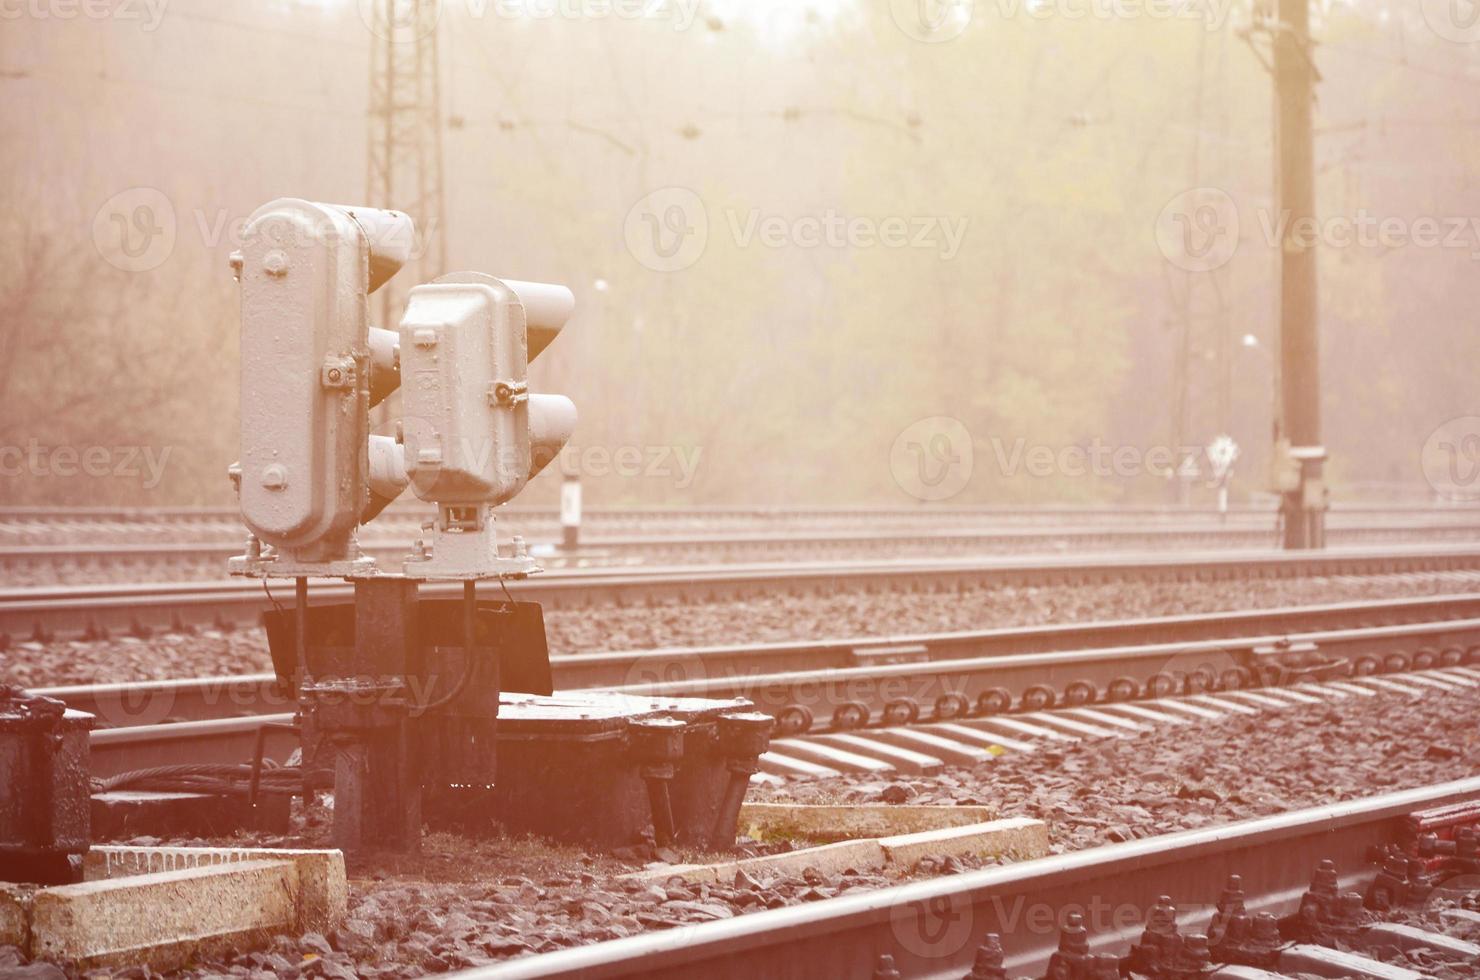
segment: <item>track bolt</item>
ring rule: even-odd
[[[1208,940],[1215,946],[1225,941],[1240,938],[1231,934],[1235,931],[1235,919],[1243,923],[1242,927],[1246,932],[1248,919],[1245,902],[1245,894],[1242,887],[1241,876],[1235,874],[1229,876],[1221,894],[1216,903],[1216,909],[1208,928]]]
[[[895,967],[893,955],[881,954],[878,960],[873,976],[873,980],[900,980],[901,975]]]
[[[973,967],[963,980],[1006,980],[1007,976],[1004,965],[1004,955],[999,934],[988,933],[976,951]]]
[[[1079,913],[1068,913],[1061,929],[1058,947],[1050,959],[1046,975],[1050,977],[1078,977],[1090,975],[1095,966],[1089,951],[1087,931],[1083,924],[1083,916]]]

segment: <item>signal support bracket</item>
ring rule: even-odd
[[[228,558],[228,573],[233,576],[264,579],[275,578],[297,578],[320,577],[353,579],[376,577],[381,573],[374,558],[362,555],[357,559],[302,563],[296,564],[280,557],[275,553],[255,556],[248,554]]]

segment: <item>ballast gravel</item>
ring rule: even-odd
[[[1004,814],[1046,819],[1055,851],[1062,852],[1288,811],[1470,776],[1480,770],[1480,689],[1415,697],[1387,693],[1333,705],[1325,704],[1069,743],[1055,749],[1004,755],[976,767],[905,779],[843,778],[792,781],[778,787],[752,789],[751,798],[803,802],[990,803]],[[981,866],[981,861],[929,857],[902,873],[818,873],[742,876],[721,885],[621,881],[625,871],[691,859],[644,844],[614,855],[595,855],[529,840],[471,840],[435,833],[418,859],[371,859],[352,862],[349,915],[341,928],[326,936],[314,934],[278,939],[269,949],[198,964],[186,976],[409,977],[464,968],[552,950],[885,887],[900,880],[960,873]],[[296,816],[298,832],[289,838],[240,837],[199,843],[325,846],[328,818],[316,808]],[[1447,978],[1471,975],[1447,967],[1434,973]]]
[[[1178,726],[1155,727],[1128,737],[1041,744],[1035,752],[1009,752],[984,765],[895,780],[861,775],[790,781],[778,787],[754,787],[749,798],[804,803],[851,803],[874,802],[955,805],[988,803],[1000,806],[1002,815],[1037,818],[1048,822],[1054,852],[1072,851],[1457,779],[1480,773],[1480,692],[1468,691],[1412,697],[1389,693]]]

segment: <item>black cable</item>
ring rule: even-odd
[[[104,778],[96,778],[91,781],[92,792],[97,793],[126,789],[166,792],[196,792],[220,795],[243,795],[247,793],[253,767],[248,764],[198,763],[155,767],[125,772]],[[301,767],[281,765],[264,759],[258,791],[296,794],[302,791],[305,773]]]
[[[279,614],[283,613],[283,608],[273,595],[270,589],[268,579],[264,578],[262,580],[263,590]]]

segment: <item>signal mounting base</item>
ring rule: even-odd
[[[353,579],[375,577],[380,573],[375,559],[364,555],[357,559],[302,563],[270,552],[262,555],[245,554],[228,559],[228,573],[233,576],[264,579],[273,578],[297,578],[320,577]]]
[[[500,555],[491,506],[484,501],[470,504],[439,503],[437,520],[432,524],[433,540],[430,555],[420,549],[403,563],[403,573],[408,578],[422,580],[464,581],[498,578],[522,578],[544,569],[528,554],[521,537],[514,537],[511,556]]]

